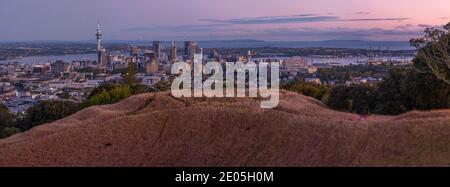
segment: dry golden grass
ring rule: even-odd
[[[138,95],[114,105],[91,107],[62,120],[35,128],[30,131],[0,141],[0,166],[450,166],[450,110],[444,110],[429,112],[413,112],[399,116],[372,116],[363,118],[357,115],[333,111],[314,99],[294,93],[282,91],[280,106],[271,110],[259,109],[259,100],[250,98],[186,99],[176,99],[165,93]]]

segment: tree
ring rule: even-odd
[[[335,86],[331,91],[331,92],[327,105],[332,108],[337,110],[351,112],[353,107],[353,103],[352,99],[348,97],[349,89],[348,87],[344,86]]]
[[[126,85],[122,85],[106,84],[107,85],[103,85],[100,89],[94,90],[96,92],[94,92],[90,95],[88,101],[83,105],[86,106],[101,105],[108,104],[112,104],[122,100],[131,96],[133,91],[130,86]]]
[[[94,96],[97,95],[102,92],[105,91],[109,92],[111,90],[115,88],[118,84],[110,83],[111,82],[108,82],[104,83],[97,87],[92,90],[88,97],[88,100]]]
[[[171,89],[171,85],[174,79],[175,79],[174,77],[170,77],[169,80],[164,80],[160,81],[154,85],[155,90],[158,91],[162,92],[167,91],[169,91]]]
[[[28,130],[36,126],[55,121],[64,118],[77,112],[81,109],[80,104],[74,102],[64,101],[43,101],[28,109],[25,114],[24,118],[17,123],[16,127],[24,131]]]
[[[21,130],[17,128],[13,127],[7,127],[0,131],[0,138],[6,138],[11,136],[15,134],[21,133]]]
[[[71,98],[71,95],[70,94],[66,92],[61,92],[63,93],[58,93],[57,96],[61,99],[66,99],[66,100]]]
[[[442,28],[429,28],[425,29],[425,36],[417,39],[413,39],[410,41],[411,45],[419,49],[417,56],[414,60],[414,66],[418,72],[423,73],[430,73],[434,74],[437,78],[449,84],[450,84],[450,23]]]
[[[130,87],[131,86],[118,86],[110,91],[111,100],[110,101],[111,103],[115,103],[131,96],[132,95],[132,91]]]
[[[411,98],[407,97],[405,93],[406,93],[406,83],[407,85],[406,79],[410,70],[406,70],[402,68],[391,69],[389,77],[382,82],[379,86],[378,91],[378,102],[376,108],[376,113],[380,114],[391,115],[397,115],[409,111],[413,105],[410,102]],[[413,84],[412,82],[409,84]]]
[[[0,130],[1,130],[8,127],[12,126],[14,122],[14,115],[10,113],[7,107],[6,107],[2,104],[0,104]]]
[[[377,88],[369,85],[364,84],[362,85],[338,86],[333,88],[330,95],[328,102],[328,106],[334,109],[344,111],[356,113],[361,114],[373,114],[375,111],[377,100]]]
[[[324,98],[324,96],[328,95],[330,91],[328,87],[325,86],[312,83],[307,83],[303,81],[299,80],[300,81],[295,81],[287,86],[287,90],[288,90],[302,94],[308,96],[313,97],[319,100],[323,100]]]
[[[131,86],[132,94],[135,95],[144,93],[148,93],[157,92],[156,88],[150,87],[145,85],[137,84],[138,85],[133,85]]]
[[[137,79],[136,74],[137,72],[135,67],[134,64],[130,63],[129,62],[127,69],[127,71],[122,74],[122,79],[123,77],[124,84],[131,85],[139,84],[141,82]]]
[[[407,75],[405,78],[403,88],[404,86],[404,98],[408,98],[409,102],[405,104],[411,106],[412,109],[425,110],[437,109],[448,108],[450,107],[450,84],[449,84],[430,73],[422,73],[415,71],[408,71]]]

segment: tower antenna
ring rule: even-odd
[[[101,50],[101,46],[102,32],[100,24],[100,20],[98,16],[97,18],[97,31],[96,35],[97,43],[97,51],[100,51]]]

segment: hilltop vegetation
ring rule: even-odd
[[[282,91],[280,106],[272,110],[259,109],[260,100],[247,98],[219,98],[215,99],[189,98],[175,99],[168,93],[161,93],[138,95],[112,105],[89,107],[65,119],[37,127],[27,132],[0,141],[0,166],[229,166],[388,166],[447,166],[450,161],[450,110],[428,112],[414,112],[394,117],[378,116],[362,117],[358,115],[333,111],[324,106],[318,101],[295,93]]]
[[[322,101],[330,107],[337,110],[362,114],[379,114],[396,115],[415,110],[430,110],[450,108],[450,22],[443,29],[433,28],[429,28],[425,30],[426,35],[422,38],[411,40],[411,45],[418,47],[419,51],[413,62],[413,66],[395,67],[378,66],[374,67],[352,66],[341,68],[319,70],[320,78],[326,81],[335,79],[342,80],[348,80],[353,76],[363,76],[367,73],[376,77],[381,77],[385,79],[381,84],[368,84],[345,86],[326,87],[298,81],[286,86],[286,89],[314,97]],[[383,74],[389,74],[385,78]],[[390,69],[389,73],[385,72]]]

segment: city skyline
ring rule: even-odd
[[[86,0],[72,1],[44,0],[37,1],[25,0],[1,0],[0,5],[0,41],[31,41],[54,40],[63,41],[94,40],[97,18],[100,18],[105,40],[217,40],[250,39],[280,41],[364,40],[404,41],[421,35],[425,27],[442,25],[450,21],[450,2],[445,0],[436,0],[431,4],[423,0],[416,0],[408,1],[408,6],[404,6],[404,1],[398,0],[391,1],[381,0],[355,1],[357,0],[330,1],[320,0],[315,2],[286,0],[277,1],[273,0],[260,1],[252,0],[241,1],[233,0],[193,0],[189,1],[171,0],[167,1],[157,0],[153,1],[131,0],[126,2],[118,0],[100,0],[90,1]]]

